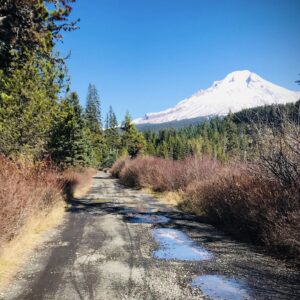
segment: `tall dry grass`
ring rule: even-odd
[[[86,185],[87,181],[91,178],[91,171],[68,170],[63,173],[59,173],[54,169],[43,163],[34,165],[24,162],[14,162],[0,156],[0,245],[5,241],[12,239],[16,235],[27,219],[31,217],[35,212],[45,210],[53,206],[58,202],[71,197],[77,188]]]
[[[87,190],[90,185],[91,179],[95,171],[91,169],[69,169],[63,172],[58,172],[49,164],[42,162],[33,164],[25,161],[14,162],[0,156],[0,290],[4,289],[25,261],[32,250],[43,242],[45,238],[44,233],[62,222],[64,217],[65,208],[65,204],[64,200],[83,195]]]
[[[119,177],[121,182],[127,186],[141,188],[150,188],[156,191],[180,191],[185,199],[180,204],[182,208],[203,216],[211,222],[221,226],[239,238],[261,244],[274,252],[279,252],[290,257],[300,257],[300,182],[293,185],[284,186],[279,178],[271,175],[268,169],[261,164],[232,163],[222,164],[215,160],[207,157],[190,157],[180,161],[165,160],[157,157],[139,157],[135,159],[124,158],[113,166],[111,170],[112,174]]]

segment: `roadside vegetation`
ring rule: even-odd
[[[167,191],[180,194],[182,207],[207,218],[211,222],[223,225],[235,235],[264,245],[270,249],[292,257],[298,256],[300,246],[299,231],[299,147],[299,102],[290,105],[265,107],[241,112],[222,119],[218,118],[196,125],[177,130],[169,129],[156,132],[149,131],[142,133],[133,125],[128,112],[120,125],[111,106],[105,115],[101,108],[102,101],[95,85],[89,84],[86,101],[83,107],[77,94],[70,90],[70,80],[66,65],[67,60],[55,50],[57,45],[63,38],[63,34],[78,29],[78,21],[70,19],[74,0],[5,0],[0,6],[0,244],[0,257],[6,244],[14,241],[24,234],[25,224],[48,218],[57,207],[62,215],[65,200],[85,192],[95,169],[112,167],[112,173],[128,186],[142,188],[150,188],[158,192]],[[26,231],[34,232],[36,227],[28,226]]]
[[[43,234],[63,221],[64,214],[69,199],[82,195],[90,187],[92,175],[96,174],[94,169],[68,169],[62,172],[58,172],[55,168],[40,162],[39,164],[28,161],[12,161],[0,156],[0,268],[0,288],[6,284],[14,273],[26,260],[28,253],[42,242],[44,237]]]
[[[198,215],[207,221],[221,227],[239,239],[262,245],[271,252],[281,254],[282,256],[299,260],[300,253],[300,153],[299,101],[295,105],[277,106],[256,109],[254,114],[258,119],[248,118],[254,110],[245,111],[223,120],[218,119],[193,127],[183,129],[176,132],[172,130],[151,134],[157,137],[165,137],[159,142],[167,148],[175,144],[167,142],[172,134],[179,136],[185,134],[187,144],[199,142],[199,153],[191,155],[188,151],[181,159],[174,160],[171,154],[166,157],[152,156],[141,156],[134,158],[124,157],[116,162],[111,169],[112,175],[119,178],[124,185],[139,188],[147,188],[159,193],[172,192],[180,196],[177,204],[183,209]],[[242,139],[249,142],[241,145],[238,141]],[[232,126],[222,128],[231,122]],[[153,147],[151,142],[146,147]],[[239,135],[244,131],[244,136]]]
[[[100,96],[95,85],[89,84],[84,108],[77,94],[70,90],[70,79],[67,69],[67,59],[57,51],[57,45],[63,40],[65,32],[71,32],[78,29],[79,20],[72,20],[72,6],[76,0],[29,0],[6,0],[0,4],[0,284],[3,278],[8,278],[15,266],[19,265],[25,251],[34,247],[39,239],[34,233],[48,229],[62,221],[65,208],[69,199],[82,196],[89,188],[92,176],[98,168],[110,167],[121,154],[135,156],[143,149],[145,142],[143,135],[132,125],[128,112],[120,127],[111,106],[103,123]]]

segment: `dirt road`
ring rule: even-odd
[[[36,251],[14,281],[0,298],[7,299],[52,299],[185,299],[300,299],[299,282],[299,272],[247,245],[235,242],[211,226],[199,222],[193,217],[159,203],[153,198],[138,191],[122,188],[115,179],[111,179],[105,173],[98,173],[94,178],[91,190],[87,197],[72,202],[64,223],[58,228],[49,233],[48,241]]]

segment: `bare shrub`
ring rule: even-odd
[[[22,226],[26,220],[38,210],[45,210],[49,208],[65,198],[72,196],[75,186],[82,185],[91,177],[91,171],[87,172],[83,171],[69,170],[63,173],[59,173],[54,169],[49,168],[48,164],[40,163],[35,165],[25,162],[14,162],[0,156],[0,243],[6,240],[12,239]]]
[[[276,119],[266,125],[264,122],[259,119],[251,124],[255,134],[254,139],[259,158],[257,162],[268,174],[269,176],[274,178],[284,186],[300,186],[300,105],[296,106],[292,117],[283,109],[279,106],[275,106],[276,115]]]
[[[243,239],[257,243],[263,244],[275,252],[282,252],[291,257],[299,256],[300,252],[300,245],[299,222],[300,214],[299,199],[300,191],[295,187],[284,187],[277,181],[268,178],[262,169],[257,169],[257,172],[247,166],[236,166],[228,165],[217,175],[207,180],[191,183],[186,191],[184,204],[188,206],[190,210],[195,211],[208,218],[210,222],[221,225],[225,225],[226,229],[230,231],[236,236]]]
[[[120,158],[113,164],[114,165],[110,168],[110,172],[114,177],[119,178],[121,170],[123,169],[126,163],[129,159],[129,157],[125,156]]]
[[[69,168],[59,175],[59,179],[63,188],[63,191],[66,199],[71,199],[75,197],[79,197],[85,194],[89,188],[92,178],[92,176],[96,174],[96,170],[92,168],[81,168],[78,167],[74,168]]]
[[[143,157],[139,157],[135,159],[123,159],[115,163],[110,172],[115,176],[120,178],[122,183],[128,186],[142,188],[146,187],[151,188],[155,191],[169,191],[184,190],[191,181],[198,180],[202,180],[214,174],[220,165],[216,160],[206,157],[187,157],[186,159],[179,161],[168,160],[157,157],[152,157],[147,156]]]
[[[189,157],[181,161],[173,161],[155,157],[139,157],[135,159],[129,159],[121,163],[117,163],[119,176],[122,183],[131,187],[150,188],[155,191],[181,191],[184,196],[184,201],[180,204],[182,208],[205,217],[210,222],[221,225],[238,238],[265,245],[274,252],[280,252],[291,257],[299,257],[300,251],[300,230],[299,226],[300,212],[300,191],[299,184],[289,185],[283,185],[281,179],[276,176],[270,176],[270,170],[262,163],[232,163],[222,164],[208,157]]]

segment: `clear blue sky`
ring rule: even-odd
[[[300,90],[300,87],[293,82],[300,78],[300,0],[157,0],[77,0],[72,17],[81,19],[80,29],[75,32],[65,34],[64,44],[59,47],[65,55],[70,49],[72,54],[68,64],[72,82],[72,89],[78,92],[84,105],[89,82],[94,83],[99,91],[104,112],[111,103],[119,119],[123,117],[127,108],[134,118],[142,116],[147,112],[157,111],[170,107],[200,89],[209,87],[213,81],[222,79],[227,73],[237,70],[248,69],[275,83],[294,90]]]

